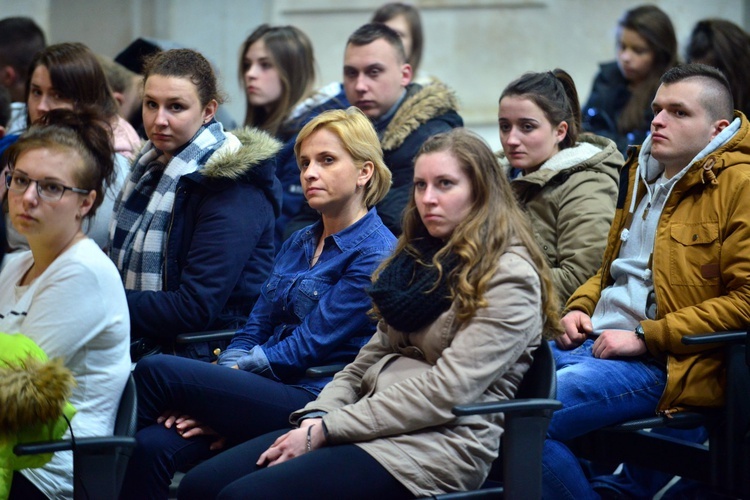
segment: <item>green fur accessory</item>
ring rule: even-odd
[[[9,494],[13,472],[24,468],[41,467],[51,459],[51,454],[17,457],[12,450],[17,443],[61,439],[68,427],[65,417],[71,419],[75,413],[73,406],[67,401],[76,382],[73,376],[60,359],[48,360],[46,354],[29,338],[21,334],[0,333],[0,414],[0,499],[6,499]]]

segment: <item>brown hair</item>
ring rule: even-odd
[[[195,85],[201,106],[205,107],[213,100],[220,104],[224,101],[219,89],[216,76],[208,60],[200,53],[191,49],[172,49],[165,51],[157,52],[145,60],[143,72],[143,80],[144,84],[151,75],[182,78],[188,79]]]
[[[734,106],[746,115],[750,115],[750,89],[747,84],[750,80],[750,35],[737,25],[729,21],[721,19],[707,19],[698,22],[693,29],[686,51],[686,60],[690,63],[702,63],[718,68],[727,78],[734,100]]]
[[[44,66],[49,73],[52,85],[63,97],[72,101],[76,110],[82,107],[97,106],[108,119],[114,118],[118,111],[117,104],[112,94],[103,70],[95,54],[85,45],[81,43],[62,43],[49,46],[37,54],[32,61],[31,72],[39,66]],[[31,78],[31,73],[27,79],[25,93],[27,103],[30,94]],[[27,109],[27,123],[31,124],[30,116]]]
[[[379,23],[369,23],[360,27],[348,38],[347,45],[362,46],[368,45],[382,38],[395,49],[397,57],[398,63],[405,63],[406,59],[405,50],[401,39],[397,32],[386,25]]]
[[[703,87],[699,100],[709,116],[713,120],[725,120],[732,121],[734,113],[734,102],[729,82],[723,73],[715,67],[698,63],[694,63],[676,66],[665,73],[660,80],[661,85],[669,85],[689,79],[698,79]]]
[[[659,84],[659,79],[664,72],[677,64],[677,42],[674,28],[667,14],[654,5],[642,5],[625,12],[618,24],[620,28],[625,28],[634,31],[644,39],[655,56],[649,76],[632,90],[630,98],[620,114],[617,121],[618,131],[622,134],[649,126],[646,114],[654,97]]]
[[[282,93],[278,101],[270,105],[268,111],[262,107],[254,107],[247,101],[244,125],[258,127],[276,135],[287,117],[297,104],[312,93],[315,82],[315,65],[312,44],[307,36],[298,28],[291,26],[281,26],[273,27],[265,23],[252,32],[241,46],[238,74],[241,84],[244,84],[244,75],[248,68],[245,63],[245,53],[257,41],[262,40],[276,67],[282,85]]]
[[[500,101],[507,96],[516,96],[528,99],[537,105],[543,112],[548,121],[555,127],[564,120],[568,126],[566,136],[559,144],[559,150],[575,146],[581,127],[581,111],[577,91],[572,77],[562,69],[556,69],[550,72],[538,73],[527,73],[511,83],[505,88],[500,97]]]
[[[7,164],[12,169],[20,156],[25,152],[41,148],[58,149],[67,149],[75,152],[82,160],[82,168],[75,172],[76,182],[81,189],[93,190],[97,193],[94,202],[86,217],[92,217],[103,201],[106,188],[114,181],[115,174],[114,165],[114,151],[111,139],[111,129],[108,120],[97,107],[84,107],[78,110],[54,109],[44,114],[37,123],[33,124],[7,151],[3,158],[7,158]]]
[[[526,248],[539,274],[541,285],[541,311],[545,318],[544,333],[549,339],[561,333],[559,322],[559,302],[551,277],[551,271],[534,237],[529,221],[518,204],[508,181],[489,146],[478,135],[463,128],[458,128],[431,137],[423,144],[416,157],[437,152],[448,152],[455,158],[471,181],[474,200],[471,215],[458,225],[444,246],[434,257],[432,262],[442,276],[441,260],[451,252],[460,258],[460,263],[451,273],[449,280],[452,290],[452,298],[457,304],[457,318],[461,321],[468,321],[479,308],[488,306],[484,295],[501,257],[516,240]],[[381,270],[401,252],[408,252],[418,257],[420,253],[411,242],[429,235],[417,209],[413,190],[404,212],[401,233],[394,253],[374,272],[375,281]]]
[[[10,17],[0,20],[0,66],[11,65],[17,74],[19,84],[29,79],[29,70],[32,60],[37,53],[45,48],[46,40],[43,32],[33,19],[26,17]]]
[[[371,22],[385,23],[399,16],[403,16],[406,21],[409,28],[412,44],[410,54],[407,55],[407,62],[411,65],[413,74],[416,74],[420,66],[423,52],[424,38],[420,14],[418,9],[411,4],[399,2],[389,2],[377,9],[373,15]]]

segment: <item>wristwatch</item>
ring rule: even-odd
[[[635,328],[634,333],[637,338],[645,343],[645,333],[642,326],[640,324]]]

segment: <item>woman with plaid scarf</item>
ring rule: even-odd
[[[264,132],[247,129],[235,134],[227,133],[214,117],[221,99],[214,73],[208,61],[199,53],[186,48],[159,52],[146,63],[144,74],[143,122],[149,139],[137,157],[131,173],[116,203],[110,230],[110,255],[120,272],[126,290],[131,317],[131,339],[147,338],[167,346],[180,333],[239,327],[243,325],[271,269],[274,253],[273,234],[275,218],[280,214],[280,187],[275,175],[275,157],[280,144]],[[207,344],[189,346],[183,355],[208,360],[212,357]]]

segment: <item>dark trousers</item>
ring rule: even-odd
[[[282,430],[264,435],[237,446],[195,467],[181,480],[178,495],[179,500],[227,499],[249,498],[258,499],[342,499],[379,500],[385,498],[390,500],[413,499],[413,495],[370,455],[355,445],[349,444],[324,447],[271,467],[259,467],[254,464],[258,458],[278,437],[288,431]]]
[[[12,478],[11,487],[8,500],[47,500],[47,496],[43,493],[32,483],[18,471],[14,471]]]
[[[134,373],[138,396],[138,418],[137,447],[129,462],[121,497],[137,499],[166,498],[172,477],[177,470],[184,470],[216,454],[208,449],[215,436],[203,436],[186,439],[180,436],[177,431],[156,423],[156,419],[166,410],[177,410],[209,426],[227,439],[227,448],[271,431],[289,427],[289,415],[316,397],[307,390],[286,385],[255,374],[176,356],[158,355],[145,358],[137,364]]]

